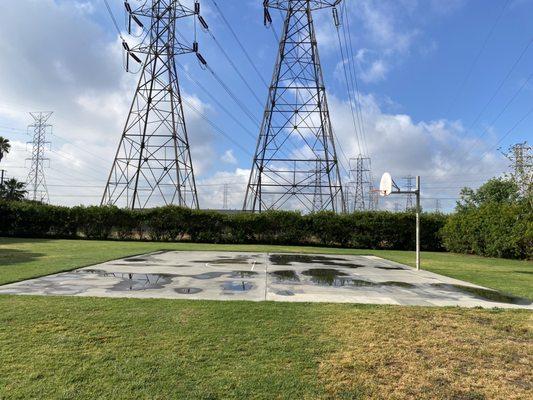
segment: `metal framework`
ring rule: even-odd
[[[277,59],[248,184],[243,209],[258,212],[275,209],[297,209],[306,212],[329,210],[340,212],[345,210],[344,197],[334,139],[329,113],[323,76],[319,58],[312,13],[316,9],[335,6],[341,1],[279,0],[266,0],[265,4],[265,21],[271,21],[268,8],[277,8],[286,12],[286,16]]]
[[[132,209],[142,209],[156,206],[173,204],[193,208],[199,208],[197,192],[175,61],[175,55],[197,52],[198,47],[195,41],[192,46],[176,39],[176,22],[180,19],[199,15],[198,3],[192,8],[188,8],[179,1],[173,0],[150,0],[133,10],[126,1],[126,8],[131,22],[132,18],[142,29],[147,23],[146,36],[142,42],[130,50],[126,44],[127,55],[135,60],[140,61],[136,54],[146,55],[141,67],[139,80],[102,199],[102,205],[115,205]]]
[[[415,176],[409,175],[408,176],[404,178],[406,183],[405,186],[407,193],[408,191],[406,198],[406,211],[412,210],[413,208],[413,196],[412,192],[413,192]]]
[[[350,159],[350,172],[352,176],[352,183],[354,192],[353,207],[353,211],[362,211],[370,208],[372,204],[369,197],[371,192],[370,189],[371,182],[369,178],[370,170],[370,158],[366,157],[362,155],[358,155],[356,159]]]
[[[52,125],[47,123],[54,112],[34,112],[30,114],[34,121],[34,123],[28,126],[29,130],[33,130],[33,136],[32,141],[27,143],[32,144],[32,156],[26,160],[31,161],[31,165],[26,184],[28,188],[28,199],[35,201],[40,201],[46,203],[50,200],[44,172],[44,163],[49,160],[45,155],[45,148],[50,142],[46,141],[46,133],[51,130]]]

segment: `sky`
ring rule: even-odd
[[[452,211],[462,186],[477,187],[489,178],[508,172],[509,161],[501,154],[509,145],[532,139],[533,67],[533,0],[345,0],[354,52],[349,60],[356,68],[366,143],[364,151],[372,160],[372,171],[376,185],[382,173],[389,171],[401,186],[405,175],[421,175],[423,209]],[[121,41],[103,0],[0,0],[0,135],[11,139],[13,149],[0,164],[10,178],[27,179],[31,146],[27,126],[32,122],[29,112],[53,110],[53,130],[47,150],[46,177],[52,205],[99,204],[126,117],[138,76],[124,71]],[[263,81],[270,81],[278,47],[273,29],[279,35],[283,21],[280,13],[272,11],[273,27],[264,27],[262,0],[201,0],[202,13],[214,38],[198,29],[197,36],[201,54],[238,99],[240,107],[209,72],[201,68],[194,54],[177,56],[180,86],[187,104],[185,110],[201,208],[222,208],[225,182],[228,186],[229,208],[241,209],[267,92]],[[350,99],[343,73],[343,64],[331,9],[313,12],[333,127],[345,170],[347,160],[360,154],[350,112]],[[122,33],[126,37],[123,1],[108,0]],[[405,208],[405,198],[394,196],[380,200],[381,209]],[[178,20],[178,30],[191,41],[195,34],[191,20]],[[242,74],[240,78],[226,55]],[[242,111],[242,104],[249,112],[249,117]]]

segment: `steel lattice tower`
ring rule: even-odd
[[[407,192],[412,192],[414,188],[414,177],[410,175],[408,175],[408,176],[404,178],[406,182],[406,190]],[[413,208],[413,195],[410,193],[406,195],[406,211],[412,210]]]
[[[368,208],[370,209],[370,202],[365,198],[367,189],[370,182],[367,178],[367,173],[370,174],[370,158],[359,155],[354,159],[350,159],[350,171],[353,181],[352,181],[354,193],[353,206],[353,211],[362,211]]]
[[[330,119],[323,76],[318,51],[312,15],[313,10],[336,6],[342,0],[265,0],[265,20],[270,21],[269,7],[286,13],[285,21],[272,81],[244,202],[244,210],[259,211],[274,209],[297,209],[307,212],[325,210],[344,211],[345,207],[333,132]]]
[[[135,54],[146,55],[141,67],[140,76],[120,142],[102,199],[102,205],[116,205],[133,209],[173,204],[193,208],[199,207],[195,180],[175,61],[175,55],[196,52],[198,47],[196,43],[191,46],[176,39],[176,22],[180,19],[200,14],[198,4],[192,9],[175,0],[148,0],[136,10],[125,4],[129,15],[141,26],[147,23],[147,34],[142,43],[131,49],[125,47],[131,57],[138,59]]]
[[[31,142],[32,146],[32,157],[26,160],[31,161],[31,165],[26,184],[28,188],[28,199],[35,201],[39,201],[47,203],[49,200],[49,196],[44,171],[44,162],[50,160],[45,157],[45,146],[51,142],[46,142],[46,133],[53,126],[47,123],[54,112],[36,112],[30,114],[34,121],[28,128],[33,130],[33,137]]]

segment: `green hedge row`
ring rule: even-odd
[[[527,201],[513,203],[500,203],[492,202],[469,208],[461,209],[449,218],[442,232],[444,244],[448,251],[460,253],[474,254],[491,257],[513,258],[520,259],[533,259],[533,213],[531,207]]]
[[[415,215],[410,213],[368,212],[340,215],[329,213],[302,215],[296,212],[275,211],[258,214],[246,213],[228,214],[217,212],[191,210],[177,207],[165,207],[142,211],[132,211],[111,207],[63,207],[24,202],[0,202],[0,236],[104,239],[207,242],[214,243],[250,243],[336,246],[371,249],[389,249],[406,250],[414,248],[414,233]],[[441,214],[422,214],[422,250],[441,251],[443,247],[439,232],[444,225],[447,217]]]

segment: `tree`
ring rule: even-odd
[[[476,190],[472,190],[471,188],[462,188],[460,195],[461,199],[457,202],[457,211],[478,207],[488,203],[505,204],[511,204],[516,202],[519,197],[519,186],[512,180],[500,178],[492,178]]]
[[[4,138],[5,137],[0,136],[0,161],[3,159],[4,155],[8,154],[10,152],[11,146],[8,139]]]
[[[0,187],[0,198],[11,201],[18,201],[23,200],[27,192],[25,189],[25,183],[21,182],[14,178],[12,178],[3,183]]]

